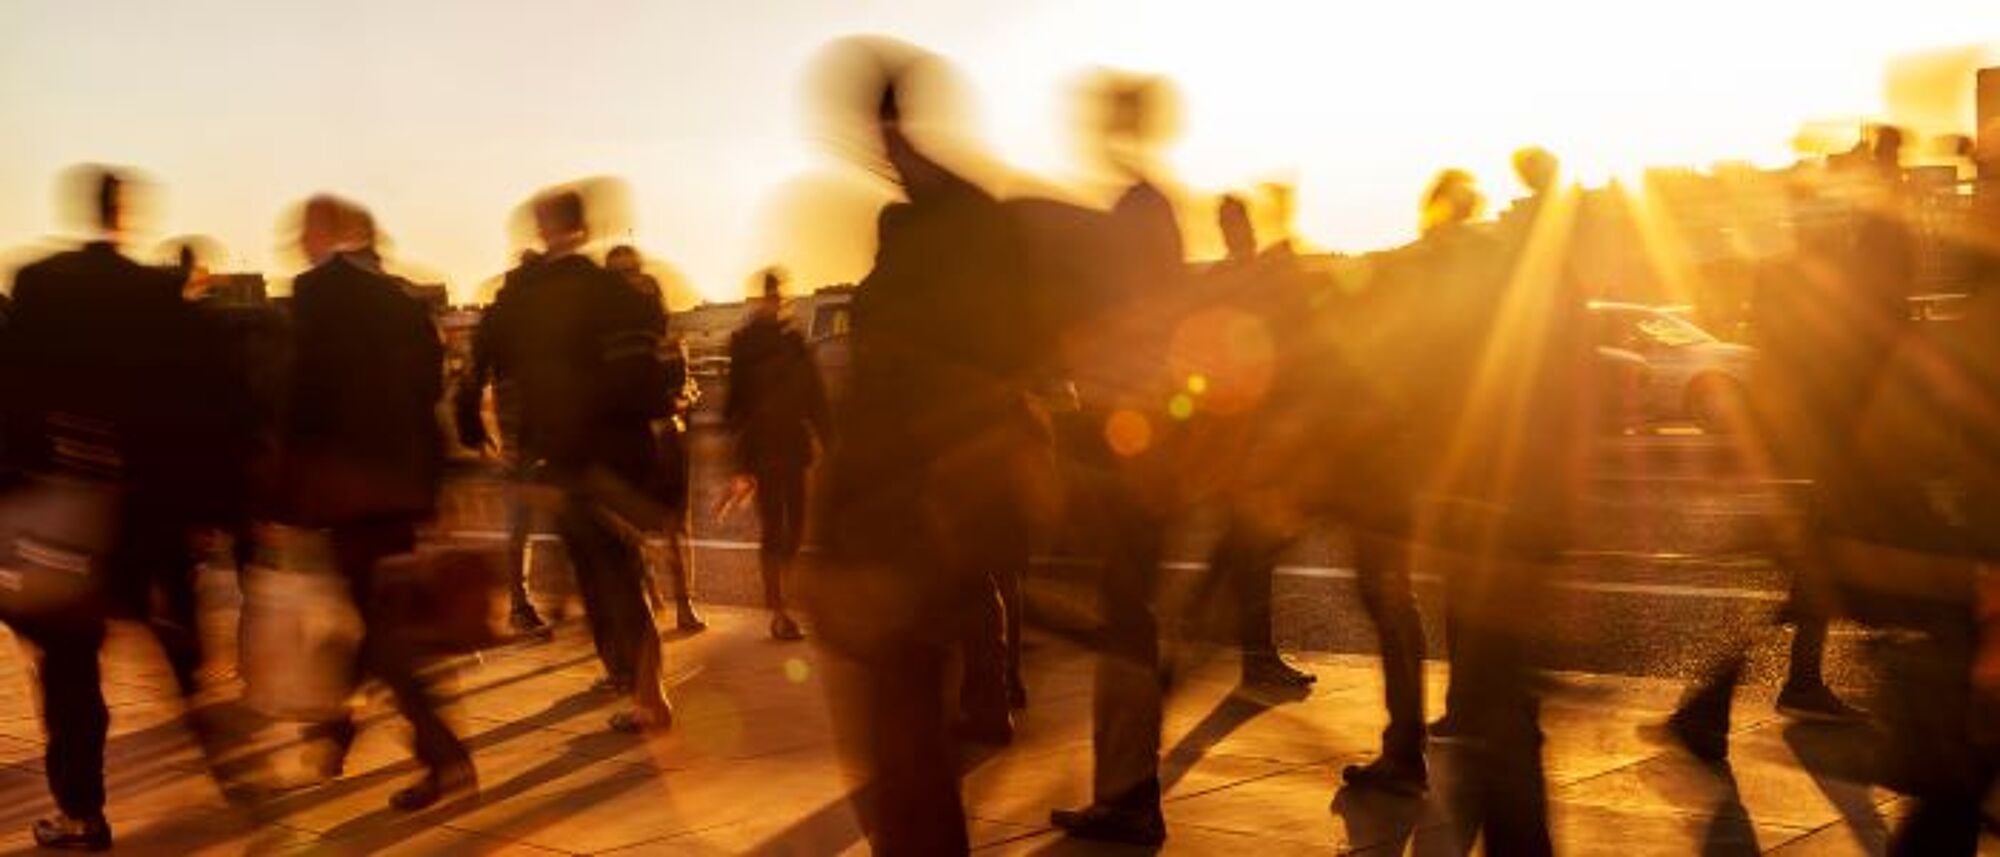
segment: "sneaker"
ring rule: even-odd
[[[677,630],[688,633],[696,633],[706,630],[708,626],[704,619],[700,616],[691,603],[683,601],[677,604]]]
[[[1080,810],[1056,810],[1051,812],[1050,821],[1053,826],[1076,838],[1146,847],[1162,846],[1167,836],[1163,817],[1158,806],[1152,806],[1145,809],[1129,809],[1097,803]]]
[[[1777,711],[1788,718],[1806,722],[1837,723],[1852,723],[1865,719],[1865,713],[1846,704],[1823,684],[1793,686],[1788,684],[1781,692],[1776,703]]]
[[[60,850],[91,851],[106,851],[112,847],[112,834],[107,822],[101,817],[85,819],[72,818],[66,815],[58,815],[34,821],[32,828],[34,840],[39,847]]]
[[[531,607],[523,610],[516,610],[511,614],[509,623],[512,631],[519,637],[534,640],[547,640],[553,638],[553,630]]]
[[[1350,765],[1345,767],[1342,773],[1343,782],[1351,786],[1379,791],[1403,796],[1416,797],[1424,794],[1428,789],[1427,766],[1421,757],[1406,761],[1384,756],[1364,765]]]
[[[1316,675],[1295,668],[1275,653],[1245,656],[1242,668],[1242,683],[1246,685],[1279,688],[1306,688],[1317,681]]]

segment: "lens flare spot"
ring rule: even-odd
[[[810,666],[803,658],[793,657],[786,660],[783,666],[784,674],[787,680],[795,684],[804,683],[810,675]]]
[[[1188,376],[1186,383],[1187,392],[1194,395],[1200,395],[1206,392],[1208,388],[1208,379],[1206,375],[1199,373],[1194,373]]]
[[[1188,393],[1179,393],[1170,399],[1167,410],[1170,416],[1177,421],[1185,421],[1192,416],[1195,408],[1193,399]]]
[[[1143,452],[1151,445],[1153,433],[1151,423],[1145,415],[1130,409],[1121,409],[1111,414],[1105,423],[1104,432],[1106,441],[1111,450],[1118,455],[1125,457],[1135,456]]]

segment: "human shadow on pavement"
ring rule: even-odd
[[[1873,769],[1880,736],[1867,725],[1794,722],[1782,729],[1782,738],[1823,795],[1839,812],[1856,845],[1866,853],[1881,853],[1887,846],[1890,832],[1869,784],[1877,780]]]

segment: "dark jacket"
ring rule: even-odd
[[[656,300],[648,300],[615,276],[582,256],[570,255],[517,268],[510,273],[475,335],[475,366],[490,366],[495,380],[514,382],[520,398],[522,442],[526,455],[567,471],[602,466],[638,485],[650,479],[655,460],[650,421],[667,415],[672,407],[665,367],[658,354],[665,320]]]
[[[325,524],[366,518],[428,515],[434,508],[441,475],[442,450],[436,411],[442,385],[442,351],[437,332],[424,307],[404,290],[404,281],[377,271],[370,263],[341,256],[328,261],[298,277],[294,282],[292,360],[283,435],[285,495],[290,512],[304,522]]]
[[[826,396],[817,366],[802,335],[779,318],[757,315],[731,336],[728,347],[730,359],[725,420],[735,440],[738,465],[743,472],[756,473],[805,468],[812,463],[814,436],[824,443],[829,431],[830,417]]]
[[[172,500],[172,505],[191,512],[207,506],[198,492],[209,490],[204,468],[241,430],[247,411],[247,396],[231,382],[225,344],[181,298],[179,281],[170,274],[134,263],[106,243],[93,243],[24,267],[16,275],[12,316],[0,354],[0,397],[8,414],[10,456],[27,468],[80,470],[123,480],[135,494]],[[106,448],[70,446],[64,426],[89,426]]]
[[[137,264],[106,243],[94,243],[22,268],[16,275],[12,318],[0,340],[0,404],[9,438],[3,450],[21,470],[63,473],[112,482],[123,489],[122,526],[126,534],[143,533],[168,540],[187,527],[216,523],[237,504],[235,480],[214,478],[233,452],[241,448],[248,421],[247,395],[229,370],[225,342],[181,296],[178,278]],[[167,563],[112,563],[106,581],[112,601],[131,611],[143,608],[154,575],[173,572]]]

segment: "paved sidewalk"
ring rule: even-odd
[[[400,722],[374,701],[346,779],[281,795],[254,811],[232,809],[210,783],[183,729],[163,665],[137,630],[120,628],[107,652],[107,693],[113,706],[109,812],[122,852],[144,854],[818,854],[867,853],[844,797],[849,787],[835,759],[813,646],[769,641],[756,611],[715,606],[708,633],[668,640],[679,722],[671,733],[648,741],[605,731],[613,700],[589,692],[598,672],[581,624],[566,623],[553,643],[502,649],[466,662],[456,675],[454,717],[473,745],[483,786],[482,795],[406,816],[385,807],[389,794],[412,778]],[[1866,739],[1851,732],[1789,726],[1770,713],[1769,697],[1752,693],[1739,709],[1733,788],[1698,764],[1643,743],[1634,728],[1666,712],[1678,689],[1664,682],[1571,675],[1546,710],[1553,821],[1561,853],[1639,855],[1704,853],[1877,854],[1899,799],[1841,776],[1863,762]],[[1237,693],[1231,659],[1187,664],[1167,719],[1168,853],[1459,854],[1450,815],[1439,803],[1336,792],[1337,771],[1371,752],[1383,722],[1379,681],[1370,658],[1306,658],[1321,680],[1306,699],[1285,702]],[[1031,702],[1015,748],[970,762],[964,786],[978,847],[993,854],[1129,853],[1065,841],[1045,826],[1048,809],[1082,804],[1089,779],[1090,656],[1069,643],[1038,637],[1029,651]],[[0,670],[0,853],[28,848],[27,822],[51,809],[40,774],[41,733],[23,658],[7,646]],[[258,742],[286,760],[291,729],[267,729]],[[1436,777],[1450,777],[1450,758],[1440,756]]]

